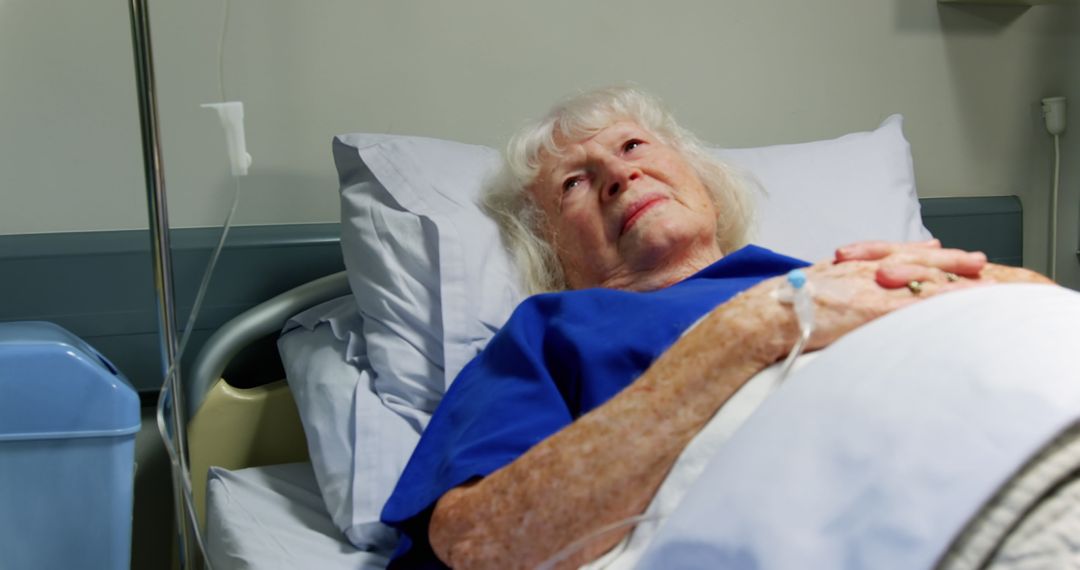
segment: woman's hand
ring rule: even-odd
[[[848,332],[876,318],[934,295],[975,286],[1007,282],[1053,283],[1043,276],[1025,269],[988,264],[984,253],[942,248],[938,240],[914,243],[862,242],[839,248],[833,261],[816,264],[805,270],[814,292],[815,308],[814,331],[808,348],[822,348]]]
[[[838,249],[834,260],[837,264],[849,261],[882,261],[882,266],[875,276],[880,286],[887,288],[908,287],[912,281],[918,281],[920,286],[939,282],[942,277],[951,282],[964,278],[977,280],[977,284],[1020,282],[1029,283],[1054,284],[1051,280],[1042,275],[1027,269],[986,263],[986,255],[981,252],[967,252],[955,249],[942,249],[939,239],[932,239],[925,242],[899,243],[872,241],[855,243]]]
[[[967,252],[956,249],[942,249],[940,241],[933,239],[925,242],[899,243],[876,241],[860,242],[837,249],[833,263],[837,264],[854,261],[881,261],[881,266],[875,274],[876,282],[884,288],[892,289],[909,286],[911,282],[925,283],[939,281],[942,276],[946,281],[955,282],[957,277],[978,278],[981,271],[987,264],[986,256],[981,252]]]

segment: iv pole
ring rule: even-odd
[[[173,292],[172,267],[166,197],[158,125],[158,119],[149,18],[145,0],[129,0],[135,70],[138,93],[143,159],[145,171],[151,251],[156,298],[158,307],[163,373],[167,374],[175,362],[177,349],[175,306]],[[180,568],[195,568],[198,558],[193,549],[193,522],[188,518],[183,497],[183,474],[174,468],[172,474],[174,511],[178,529]],[[178,389],[175,380],[179,375],[178,365],[172,377],[171,429],[174,446],[178,453],[186,453],[185,430],[181,415],[184,408],[183,391]]]

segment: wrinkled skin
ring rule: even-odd
[[[767,280],[712,311],[701,324],[686,334],[626,390],[485,479],[449,491],[437,504],[429,536],[440,558],[456,568],[532,568],[590,531],[642,512],[680,452],[722,404],[756,372],[784,357],[794,344],[797,332],[791,309],[772,296],[783,277]],[[818,263],[805,270],[815,290],[815,330],[809,349],[821,348],[872,319],[936,295],[966,288],[1006,282],[1051,283],[1045,277],[1024,269],[987,264],[985,254],[942,248],[936,240],[906,245],[867,241],[838,249],[834,260]],[[558,567],[572,568],[596,558],[624,537],[628,529],[600,537]],[[924,282],[917,296],[906,285],[913,280]],[[950,282],[947,272],[960,278]]]
[[[811,348],[822,348],[840,336],[877,317],[936,295],[967,288],[999,283],[1016,282],[1052,284],[1046,277],[1026,269],[989,264],[984,253],[942,248],[938,240],[916,243],[861,242],[837,249],[834,261],[816,264],[807,270],[809,281],[817,284],[815,298],[817,310],[815,317],[816,334],[812,337]],[[914,294],[907,286],[913,280],[921,283],[921,293]],[[960,278],[949,281],[948,272]]]

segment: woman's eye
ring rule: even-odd
[[[569,191],[580,185],[582,182],[582,177],[578,176],[574,176],[565,180],[562,186],[564,192]]]
[[[638,139],[631,139],[624,143],[623,148],[623,152],[629,152],[645,143]]]

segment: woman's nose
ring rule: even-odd
[[[632,181],[638,179],[642,173],[634,166],[622,163],[609,164],[610,177],[606,185],[603,189],[603,197],[606,199],[612,199],[617,198],[619,194],[625,192]]]

